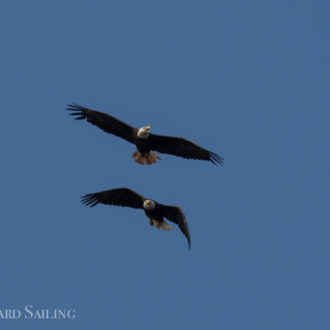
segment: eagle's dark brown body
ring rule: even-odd
[[[136,136],[134,141],[136,146],[137,150],[145,154],[151,151],[151,147],[147,140],[149,139],[143,139],[139,138]]]
[[[163,206],[154,201],[155,205],[156,206],[152,209],[148,209],[144,208],[144,211],[145,213],[148,218],[149,219],[153,220],[159,223],[160,224],[155,226],[158,227],[162,227],[164,223],[164,211]],[[151,224],[152,226],[152,223]]]

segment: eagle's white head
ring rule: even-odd
[[[146,126],[139,128],[139,129],[137,133],[138,138],[140,138],[145,139],[149,137],[149,133],[151,126]]]
[[[149,210],[151,210],[155,208],[155,202],[151,200],[145,200],[143,204],[144,209]]]

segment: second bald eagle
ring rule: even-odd
[[[118,206],[135,208],[138,209],[143,209],[146,215],[149,220],[149,224],[163,230],[170,230],[173,228],[163,219],[165,218],[178,225],[180,229],[187,239],[189,250],[191,247],[191,243],[189,231],[185,216],[181,208],[177,206],[173,206],[161,204],[153,200],[147,199],[141,195],[130,189],[124,187],[122,188],[113,189],[85,195],[82,198],[82,203],[91,207],[93,207],[99,203]]]
[[[100,128],[107,133],[113,134],[127,141],[136,145],[137,150],[133,153],[132,158],[138,163],[152,165],[160,157],[153,152],[156,151],[181,157],[188,159],[194,159],[210,161],[214,164],[223,164],[223,158],[214,153],[203,148],[194,143],[183,138],[158,135],[149,132],[151,126],[145,126],[138,129],[123,122],[108,114],[93,110],[74,104],[70,104],[67,110],[74,111],[69,114],[77,117],[75,119],[80,120],[85,119],[92,124]]]

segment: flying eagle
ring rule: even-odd
[[[71,115],[76,116],[75,119],[80,120],[85,119],[92,124],[100,128],[107,133],[113,134],[127,141],[136,145],[137,150],[133,153],[132,158],[138,163],[151,165],[161,158],[153,152],[156,151],[181,157],[188,159],[196,159],[209,161],[216,165],[217,164],[223,165],[223,158],[214,153],[203,148],[194,143],[183,138],[158,135],[149,133],[151,126],[145,126],[138,129],[123,122],[108,114],[93,110],[74,104],[69,104],[67,110],[72,111]]]
[[[182,232],[186,237],[188,241],[188,247],[191,248],[191,241],[187,222],[181,208],[177,206],[172,206],[160,204],[153,200],[147,199],[128,188],[119,188],[115,189],[109,190],[84,195],[81,199],[82,203],[87,206],[93,207],[99,203],[118,206],[135,208],[138,209],[143,209],[149,221],[150,225],[163,230],[172,230],[172,227],[163,219],[165,218],[178,225]]]

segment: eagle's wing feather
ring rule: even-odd
[[[127,188],[120,188],[114,189],[84,195],[81,199],[82,203],[87,206],[89,204],[91,208],[99,203],[110,205],[113,205],[140,209],[144,209],[143,208],[144,197],[131,190]]]
[[[223,158],[212,152],[205,149],[190,141],[183,138],[158,135],[154,134],[150,134],[148,140],[151,150],[154,150],[163,153],[171,154],[177,156],[189,159],[195,159],[211,161],[214,164],[223,164]]]
[[[129,142],[134,143],[134,137],[136,133],[136,128],[129,125],[108,114],[104,113],[94,110],[83,107],[76,104],[69,104],[67,110],[73,112],[69,114],[77,117],[74,119],[80,120],[85,119],[92,124],[98,127],[104,131],[108,133],[113,134],[128,141]]]
[[[191,242],[189,230],[187,222],[184,214],[181,208],[177,206],[175,206],[161,205],[163,209],[163,216],[174,223],[177,224],[182,232],[186,237],[188,241],[189,250],[191,247]]]

